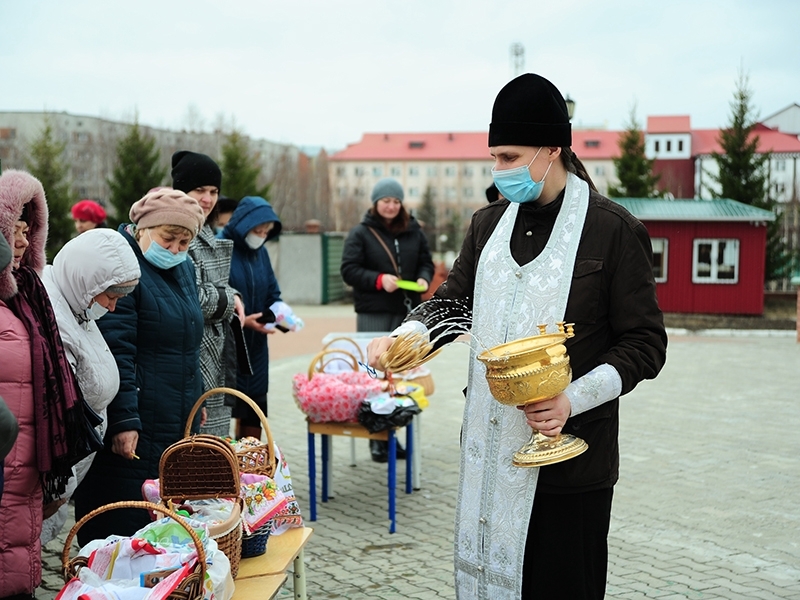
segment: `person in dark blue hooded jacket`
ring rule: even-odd
[[[237,372],[237,389],[255,401],[266,416],[267,412],[268,370],[269,361],[267,335],[274,332],[275,328],[264,324],[277,303],[281,303],[280,289],[264,242],[278,237],[282,226],[280,220],[270,204],[262,197],[248,196],[239,202],[230,220],[223,230],[222,236],[234,242],[229,284],[241,294],[245,309],[244,336],[252,368],[252,376]],[[239,399],[232,412],[237,424],[237,438],[252,436],[261,439],[261,420],[249,406]]]

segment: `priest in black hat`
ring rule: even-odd
[[[455,534],[455,566],[458,598],[507,599],[554,597],[601,600],[605,594],[608,534],[613,488],[618,478],[619,397],[631,391],[641,380],[655,378],[665,362],[667,340],[651,265],[652,247],[645,226],[622,207],[599,194],[578,157],[571,150],[571,127],[564,97],[552,83],[537,74],[525,74],[511,81],[498,93],[493,109],[487,146],[495,162],[492,179],[502,197],[475,211],[459,255],[447,279],[430,301],[396,331],[429,332],[445,315],[439,298],[461,300],[472,312],[473,351],[461,439],[462,461]],[[538,334],[537,324],[547,324],[547,333],[554,333],[558,322],[574,323],[574,337],[566,341],[573,374],[572,383],[558,396],[520,409],[500,404],[491,395],[477,354],[487,348]],[[588,442],[588,450],[572,459],[542,467],[522,468],[512,466],[511,455],[530,439],[531,428],[549,436],[570,432]],[[391,337],[372,341],[369,351],[371,365],[391,343]]]

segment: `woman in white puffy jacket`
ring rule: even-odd
[[[92,229],[69,241],[54,258],[52,266],[44,267],[43,280],[52,304],[67,357],[86,401],[104,420],[98,427],[102,436],[105,432],[105,419],[106,408],[116,395],[119,387],[119,376],[117,364],[95,322],[107,311],[113,311],[117,300],[133,291],[140,277],[139,263],[128,242],[117,232],[110,229]],[[41,541],[43,545],[58,535],[67,518],[67,501],[91,465],[93,454],[76,465],[65,495],[58,501],[46,506]]]

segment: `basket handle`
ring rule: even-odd
[[[340,360],[347,361],[351,366],[353,371],[358,371],[358,363],[356,357],[351,353],[347,351],[339,349],[326,349],[328,350],[323,350],[314,356],[309,366],[308,373],[308,379],[311,380],[315,372],[320,372],[315,368],[319,362],[322,369],[333,360]],[[337,354],[341,356],[335,356],[326,362],[322,360],[326,355],[337,355]]]
[[[62,554],[62,568],[65,572],[70,560],[69,556],[72,541],[80,528],[88,521],[99,514],[115,509],[126,508],[139,508],[159,512],[171,518],[180,524],[189,534],[195,546],[201,568],[201,581],[205,581],[206,569],[206,554],[202,543],[196,533],[181,516],[164,506],[145,501],[121,501],[102,506],[85,515],[72,527],[67,536]]]
[[[222,394],[222,393],[232,395],[242,400],[252,408],[259,417],[263,428],[266,434],[268,446],[270,450],[270,453],[274,452],[274,442],[270,428],[266,417],[258,405],[249,397],[236,389],[224,387],[218,387],[206,391],[196,402],[189,414],[184,433],[184,437],[190,437],[191,425],[197,412],[207,398],[213,395]]]
[[[336,337],[323,346],[322,350],[334,350],[338,351],[342,349],[336,348],[331,348],[332,344],[338,341],[343,341],[353,345],[356,351],[355,354],[361,362],[364,362],[364,356],[360,345],[351,338],[347,337]],[[342,350],[342,353],[346,353],[346,352]]]

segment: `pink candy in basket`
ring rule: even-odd
[[[301,411],[307,415],[312,423],[334,422],[356,422],[359,408],[364,400],[383,391],[384,382],[373,378],[368,374],[363,372],[342,372],[338,373],[314,373],[310,381],[307,374],[296,374],[293,379],[294,397]]]

